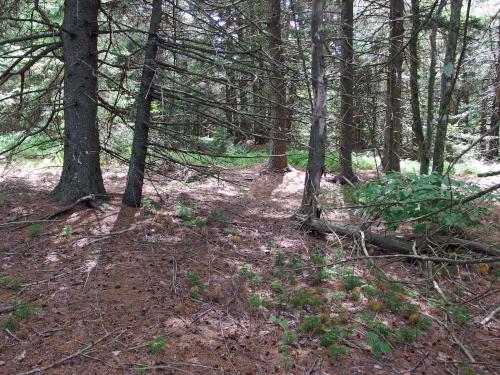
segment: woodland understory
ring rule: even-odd
[[[438,374],[485,375],[500,373],[500,156],[500,6],[497,0],[0,0],[0,374],[381,374]]]
[[[283,175],[261,173],[263,165],[228,171],[224,177],[233,183],[188,173],[191,182],[186,183],[160,178],[146,187],[147,204],[141,210],[121,206],[120,199],[127,173],[119,166],[106,168],[104,175],[111,197],[100,210],[79,205],[42,222],[29,223],[62,211],[45,197],[59,171],[24,171],[14,168],[1,180],[2,216],[9,222],[23,217],[24,226],[1,224],[2,283],[0,289],[2,312],[1,373],[13,374],[44,372],[54,374],[80,373],[125,374],[150,373],[227,374],[448,374],[497,373],[499,325],[492,314],[499,304],[498,267],[455,247],[452,255],[446,246],[433,246],[433,257],[479,259],[478,263],[462,265],[397,258],[375,258],[389,254],[383,249],[364,243],[361,236],[330,235],[314,237],[300,229],[292,218],[301,199],[304,174],[295,169]],[[500,211],[496,205],[485,223],[496,231],[474,231],[474,237],[498,241]],[[327,182],[324,207],[345,205],[341,186]],[[349,210],[326,212],[326,219],[358,227],[361,221]],[[374,170],[361,173],[362,182],[373,178]],[[17,310],[7,323],[9,307]],[[491,185],[495,176],[482,183]]]

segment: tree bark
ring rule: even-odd
[[[401,52],[403,45],[404,25],[403,27],[404,0],[390,0],[390,22],[391,26],[390,33],[389,59],[387,81],[386,125],[384,135],[384,144],[383,167],[386,172],[393,171],[400,171],[400,161],[402,137],[402,109],[401,102],[402,80],[402,71],[403,55]]]
[[[429,174],[431,154],[433,130],[434,112],[435,90],[437,56],[436,40],[438,27],[437,20],[440,16],[443,9],[446,3],[446,0],[441,0],[433,20],[430,37],[430,59],[427,96],[427,106],[426,129],[424,144],[424,148],[421,161],[420,162],[420,174]]]
[[[103,197],[105,192],[100,165],[100,147],[97,117],[97,71],[98,59],[97,48],[98,26],[97,19],[99,4],[98,0],[79,1],[75,0],[66,0],[64,4],[64,16],[62,37],[64,58],[64,150],[63,168],[59,183],[51,194],[52,198],[62,203],[70,203],[90,194]]]
[[[353,0],[342,0],[341,27],[342,36],[341,43],[340,80],[340,97],[341,101],[340,112],[341,131],[340,148],[340,154],[341,174],[344,178],[353,183],[357,181],[352,165],[353,127],[354,127],[353,110],[353,80],[354,74],[353,69],[353,60],[354,56],[353,47]]]
[[[414,35],[409,44],[410,60],[410,82],[411,100],[413,137],[412,154],[422,163],[425,154],[423,128],[420,109],[420,92],[418,76],[420,61],[418,51],[418,33],[420,29],[420,0],[411,0],[412,10],[412,35]]]
[[[444,168],[445,150],[447,127],[449,121],[450,105],[452,97],[453,85],[453,75],[456,56],[456,51],[460,27],[460,16],[462,4],[462,0],[451,0],[451,11],[446,50],[441,77],[441,95],[438,122],[436,128],[436,133],[433,158],[433,166],[432,170],[440,174],[442,174]]]
[[[139,93],[136,100],[137,108],[131,157],[128,174],[127,183],[123,199],[124,204],[131,207],[140,207],[142,198],[142,190],[143,186],[147,151],[148,134],[151,116],[151,108],[152,98],[151,94],[152,86],[155,74],[155,63],[158,47],[156,40],[156,36],[161,22],[162,12],[162,0],[153,0],[153,4],[150,22],[149,33],[145,49],[145,56]]]
[[[497,160],[499,153],[499,137],[500,115],[500,26],[499,24],[498,35],[498,46],[496,68],[495,91],[495,95],[493,105],[493,112],[491,118],[490,130],[492,139],[491,137],[489,144],[489,149],[487,155],[488,160]]]
[[[324,0],[313,0],[312,8],[311,21],[312,52],[311,74],[313,94],[313,104],[312,123],[310,135],[308,165],[306,172],[305,183],[300,212],[308,218],[319,218],[321,213],[318,200],[321,179],[324,172],[326,136],[326,93],[325,74],[323,50],[324,40],[323,28]]]
[[[285,77],[283,69],[284,62],[283,51],[283,44],[281,34],[281,0],[271,0],[271,12],[269,26],[270,48],[270,52],[273,59],[273,76],[271,79],[271,84],[274,95],[275,106],[274,113],[274,123],[271,134],[272,135],[270,151],[269,168],[272,171],[284,171],[288,168],[288,164],[286,152],[287,148],[287,123],[286,119],[287,115],[286,106],[286,90]]]

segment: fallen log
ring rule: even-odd
[[[376,246],[385,252],[394,252],[402,254],[413,254],[413,243],[416,241],[418,249],[425,239],[421,238],[415,238],[411,239],[405,238],[384,236],[368,231],[363,231],[365,242],[372,245]],[[430,239],[431,242],[441,245],[448,245],[463,248],[470,251],[491,256],[500,256],[500,251],[493,245],[459,238],[444,236],[435,236]],[[360,234],[361,230],[357,228],[346,226],[334,225],[318,219],[311,219],[303,223],[303,227],[308,230],[320,233],[333,233],[344,236],[356,236]]]

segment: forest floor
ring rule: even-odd
[[[110,199],[98,210],[81,205],[47,222],[22,225],[4,224],[15,219],[36,220],[58,209],[46,198],[60,170],[28,171],[14,168],[0,177],[0,240],[0,305],[7,309],[0,316],[0,374],[156,374],[492,374],[500,372],[500,324],[494,319],[484,326],[479,323],[500,304],[500,284],[496,267],[443,267],[435,278],[447,301],[427,279],[428,273],[423,264],[391,260],[345,264],[342,260],[362,253],[359,242],[330,235],[319,239],[301,232],[290,218],[300,204],[304,174],[296,169],[283,175],[258,173],[262,166],[232,170],[222,177],[238,181],[238,185],[218,179],[190,176],[188,184],[161,178],[148,185],[143,209],[122,208],[120,202],[126,176],[123,168],[109,167],[104,174]],[[328,218],[342,223],[358,221],[347,210],[329,212]],[[323,185],[334,203],[343,204],[339,186],[327,182]],[[497,206],[488,221],[498,231],[500,211]],[[371,178],[375,172],[361,172],[362,179]],[[379,251],[367,246],[372,255]],[[464,352],[475,359],[474,365]]]

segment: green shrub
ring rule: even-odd
[[[351,274],[345,274],[342,279],[344,287],[347,291],[351,291],[357,287],[361,287],[363,285],[362,284],[361,280],[357,277]]]
[[[282,336],[282,340],[285,345],[294,345],[298,340],[298,333],[294,331],[285,331]]]
[[[379,339],[378,335],[372,332],[369,332],[365,335],[367,335],[367,344],[370,348],[374,357],[379,358],[384,354],[388,353],[390,351],[390,347],[386,342]]]
[[[166,347],[167,343],[166,339],[162,337],[159,336],[154,338],[149,342],[148,342],[146,346],[148,351],[149,352],[153,354],[158,352]]]
[[[331,359],[338,359],[347,354],[348,353],[348,349],[346,346],[340,345],[331,345],[328,349],[328,354]]]
[[[312,293],[312,291],[306,288],[302,288],[297,291],[290,296],[290,302],[293,306],[298,307],[302,307],[306,306],[317,307],[322,306],[324,302],[322,298]]]
[[[480,190],[478,186],[449,179],[436,174],[426,175],[420,175],[408,173],[392,173],[360,186],[355,190],[354,197],[356,203],[367,205],[360,213],[373,220],[380,218],[385,221],[388,230],[396,230],[403,221],[413,219],[414,232],[421,233],[426,232],[430,226],[442,225],[448,227],[456,227],[461,228],[481,225],[479,220],[487,214],[488,210],[475,202],[466,204],[454,205],[449,209],[438,212],[439,210],[450,206],[450,199],[461,199]],[[418,220],[414,220],[433,212],[437,213]]]
[[[315,333],[319,332],[322,328],[322,324],[321,319],[319,316],[310,316],[305,318],[303,322],[299,328],[299,332],[304,333]]]

